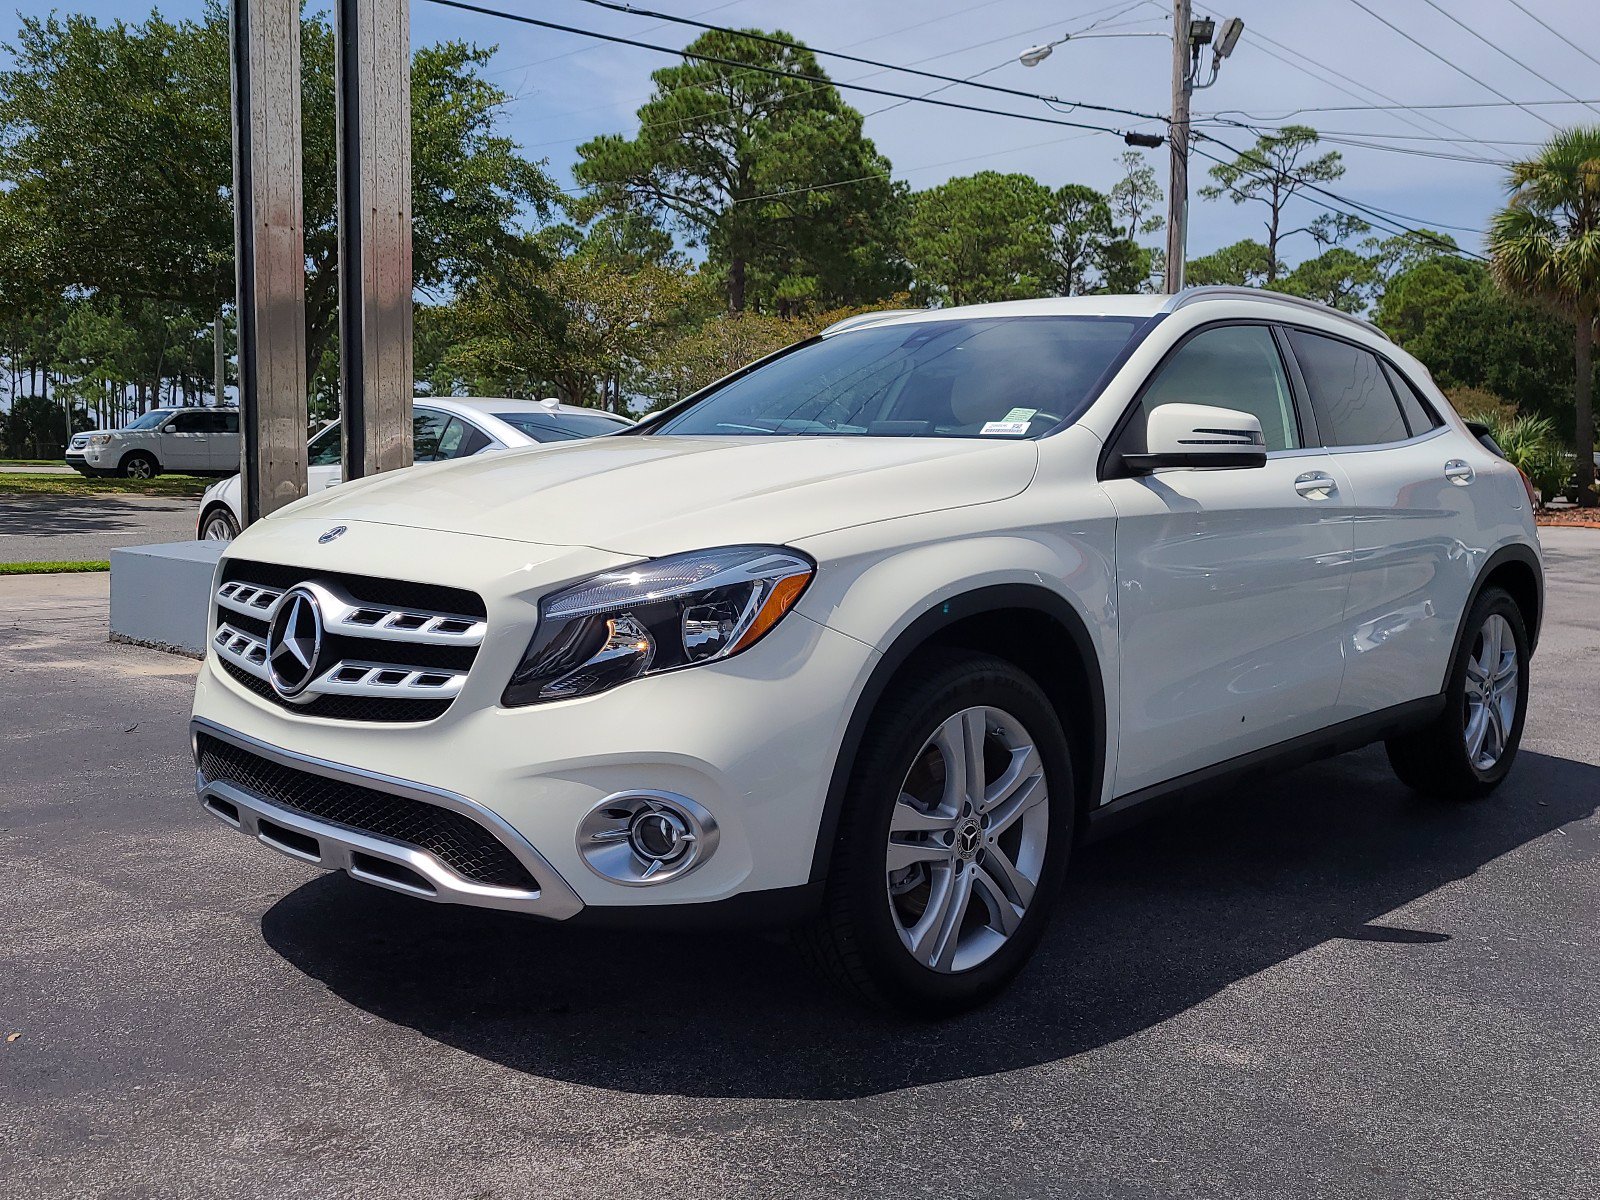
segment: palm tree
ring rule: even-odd
[[[1508,206],[1494,217],[1488,239],[1494,275],[1503,287],[1529,297],[1573,319],[1575,332],[1575,437],[1580,505],[1595,506],[1593,392],[1593,351],[1596,317],[1600,310],[1600,126],[1559,131],[1543,148],[1536,158],[1513,165],[1508,180],[1511,196]]]

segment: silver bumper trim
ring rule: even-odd
[[[426,851],[331,824],[282,807],[261,796],[229,782],[208,780],[196,769],[197,794],[203,808],[213,816],[281,853],[327,870],[343,870],[353,878],[431,901],[522,912],[558,920],[570,919],[585,905],[543,856],[508,823],[482,805],[453,793],[277,748],[203,718],[193,718],[190,727],[192,748],[201,732],[284,766],[458,811],[484,826],[522,862],[541,886],[533,891],[486,886],[464,879]],[[386,864],[404,869],[385,876]],[[294,839],[312,839],[312,848]],[[403,871],[423,880],[420,886]],[[277,830],[289,831],[286,839]]]

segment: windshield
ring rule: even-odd
[[[629,422],[599,413],[574,413],[565,409],[555,413],[539,413],[522,411],[493,413],[497,419],[506,423],[536,441],[565,440],[584,438],[612,433],[631,427]]]
[[[124,427],[129,430],[141,430],[155,428],[172,416],[175,410],[165,409],[155,409],[145,414]]]
[[[1146,319],[1133,317],[1028,316],[923,321],[850,331],[800,347],[719,388],[650,433],[697,436],[768,435],[822,435],[1021,438],[1040,435],[1063,420],[1078,417],[1106,371]]]

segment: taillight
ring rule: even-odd
[[[1519,468],[1517,469],[1529,500],[1530,507],[1537,509],[1539,504],[1538,496],[1534,485],[1528,475]]]

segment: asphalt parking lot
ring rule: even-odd
[[[200,504],[196,498],[86,493],[82,495],[0,496],[0,562],[104,561],[112,548],[194,539]]]
[[[1522,759],[1491,802],[1452,808],[1409,795],[1375,749],[1301,769],[1086,850],[1037,964],[992,1008],[943,1025],[905,1025],[861,1012],[813,981],[779,942],[742,935],[593,934],[411,901],[265,853],[195,807],[185,732],[193,663],[102,641],[103,576],[0,581],[0,893],[0,1037],[0,1115],[0,1191],[9,1196],[429,1197],[828,1196],[1585,1197],[1600,1195],[1600,751],[1594,732],[1600,654],[1600,532],[1547,529],[1549,607]]]

